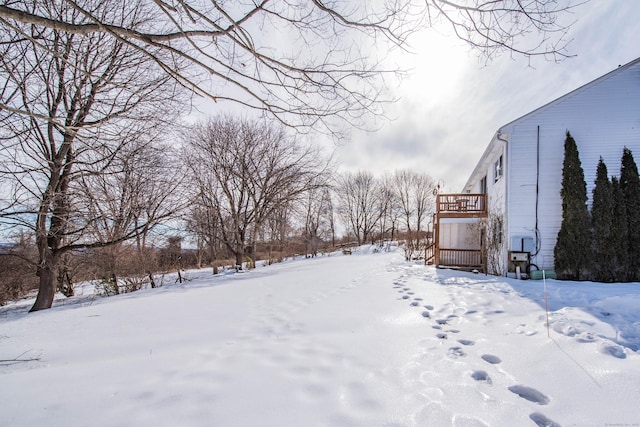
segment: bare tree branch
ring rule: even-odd
[[[384,115],[384,103],[394,101],[393,96],[385,90],[384,75],[399,73],[397,69],[384,67],[382,59],[391,48],[406,49],[410,35],[424,28],[444,24],[449,26],[455,35],[490,59],[504,51],[531,57],[540,55],[558,60],[566,57],[566,34],[571,25],[564,19],[572,10],[571,0],[548,1],[542,0],[457,0],[333,1],[313,0],[239,0],[232,2],[213,0],[202,2],[179,0],[63,0],[60,4],[76,11],[72,17],[48,13],[46,7],[6,1],[0,7],[0,25],[22,39],[33,37],[20,31],[23,26],[32,26],[40,31],[48,29],[78,36],[101,34],[136,49],[155,62],[155,66],[197,95],[220,101],[233,102],[269,115],[284,125],[303,130],[313,129],[336,133],[345,125],[364,126],[371,115]],[[130,10],[134,4],[150,18],[144,25],[135,27],[111,18],[102,11],[118,6],[124,11]],[[14,108],[6,99],[0,98],[4,105]],[[13,110],[21,114],[29,114],[28,110]],[[0,45],[9,42],[0,38]]]

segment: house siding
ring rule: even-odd
[[[561,183],[566,131],[570,132],[576,141],[587,185],[587,195],[590,203],[598,161],[601,156],[607,165],[609,174],[619,176],[620,161],[625,145],[640,159],[640,62],[622,72],[611,74],[588,85],[504,127],[501,131],[511,135],[509,142],[511,155],[509,173],[510,186],[508,215],[509,239],[520,235],[535,237],[537,133],[540,128],[540,165],[538,205],[538,241],[539,253],[531,260],[541,268],[553,268],[553,252],[562,217]]]
[[[620,68],[502,127],[497,134],[507,136],[506,158],[504,184],[489,190],[490,205],[503,204],[505,211],[506,244],[510,246],[513,237],[532,237],[537,240],[538,252],[531,261],[541,268],[553,269],[553,253],[562,217],[561,199],[560,194],[566,131],[570,132],[576,141],[587,185],[587,195],[590,203],[597,165],[600,157],[604,159],[610,175],[618,176],[623,147],[629,148],[635,156],[636,162],[640,162],[640,59]],[[538,229],[536,233],[536,191],[538,129],[539,129]],[[484,154],[481,164],[496,156],[494,150]],[[479,182],[468,182],[466,188],[478,187]]]

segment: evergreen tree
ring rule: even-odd
[[[586,185],[577,147],[575,141],[567,130],[564,146],[564,154],[561,195],[562,199],[562,221],[554,252],[554,259],[555,269],[560,279],[585,280],[590,259],[590,251],[591,243],[589,215],[586,204],[587,200]]]
[[[627,241],[628,247],[627,270],[627,280],[635,281],[640,279],[640,179],[637,166],[629,149],[625,147],[623,153],[621,164],[620,179],[620,186],[624,195],[627,217]]]
[[[612,248],[614,256],[614,281],[623,281],[627,280],[628,249],[627,218],[625,199],[618,179],[614,176],[611,183],[613,193],[612,216],[612,230],[611,234]]]
[[[613,192],[612,185],[609,179],[606,165],[601,157],[597,167],[595,186],[592,193],[592,206],[591,213],[593,240],[593,264],[592,271],[595,280],[603,282],[610,282],[614,280],[615,268],[615,259],[614,242],[612,238],[613,226]]]

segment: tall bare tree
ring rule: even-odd
[[[393,175],[386,174],[381,178],[380,185],[380,195],[381,215],[379,221],[379,226],[381,243],[386,239],[394,240],[398,231],[399,219],[401,215],[401,209],[398,202],[396,193],[394,189]]]
[[[340,176],[335,190],[339,204],[339,213],[345,225],[349,231],[353,233],[357,240],[358,244],[362,244],[374,237],[373,234],[379,219],[382,214],[380,202],[380,182],[374,177],[372,173],[365,171],[360,171],[356,173],[345,173]]]
[[[261,122],[235,119],[228,117],[217,117],[194,127],[185,144],[185,160],[191,172],[191,178],[196,184],[196,197],[194,203],[204,200],[208,206],[212,206],[220,225],[221,239],[236,259],[236,264],[241,266],[244,260],[247,243],[255,244],[257,232],[275,211],[322,184],[318,177],[323,175],[328,165],[314,148],[303,147],[293,138],[287,135],[283,128]]]
[[[149,212],[133,221],[116,226],[120,218],[110,217],[98,207],[99,197],[89,198],[84,184],[107,172],[115,177],[128,172],[121,162],[126,150],[156,126],[163,126],[160,117],[170,119],[172,102],[176,95],[175,82],[145,53],[107,32],[66,32],[61,27],[7,18],[6,11],[16,3],[4,3],[0,21],[0,135],[2,146],[0,153],[0,175],[9,186],[3,188],[0,222],[4,235],[27,227],[35,234],[38,257],[34,262],[40,282],[38,296],[31,311],[51,307],[56,289],[55,277],[58,263],[64,254],[75,249],[105,246],[131,238],[158,221],[159,212]],[[152,19],[145,9],[131,4],[85,2],[86,9],[81,10],[72,2],[43,2],[21,2],[22,13],[53,22],[65,22],[76,28],[94,24],[84,10],[99,18],[135,30],[146,31]],[[86,233],[101,220],[113,233],[101,235]],[[130,215],[135,206],[125,204],[120,205]]]
[[[136,267],[136,273],[150,273],[153,268],[152,258],[148,249],[148,241],[155,226],[161,222],[177,217],[185,203],[176,195],[184,176],[176,156],[168,145],[156,142],[161,136],[154,134],[146,134],[120,148],[107,165],[101,164],[91,174],[87,168],[78,179],[77,207],[89,219],[83,232],[85,239],[96,242],[115,242],[104,250],[106,256],[113,254],[112,270],[108,272],[110,276],[117,271],[117,254],[121,253],[123,241],[134,237],[137,260],[128,260],[128,264]],[[127,257],[129,252],[123,252]]]
[[[196,248],[197,266],[201,268],[204,259],[208,263],[213,263],[214,275],[218,273],[218,266],[214,263],[218,257],[218,249],[220,242],[219,232],[220,228],[218,217],[215,210],[215,206],[211,206],[209,197],[197,197],[198,201],[192,205],[186,217],[187,231],[195,238]]]
[[[392,179],[392,186],[405,228],[407,235],[405,250],[405,255],[407,259],[411,259],[414,255],[415,251],[420,250],[421,237],[424,223],[427,218],[429,213],[433,212],[435,204],[434,196],[435,182],[429,175],[407,170],[396,170]]]
[[[451,28],[454,34],[489,58],[505,50],[527,56],[543,55],[557,59],[565,57],[567,18],[572,7],[571,0],[502,0],[490,1],[468,0],[449,1],[437,0],[356,1],[286,0],[187,1],[171,0],[57,0],[23,1],[1,0],[0,5],[0,25],[12,38],[38,37],[23,30],[30,25],[44,32],[52,30],[69,35],[99,37],[107,44],[118,42],[150,58],[171,77],[197,94],[219,101],[231,101],[267,113],[290,126],[336,129],[335,117],[359,125],[364,114],[381,114],[380,101],[388,101],[389,97],[382,94],[384,66],[377,60],[394,47],[405,48],[408,36],[421,29],[441,25]],[[115,7],[130,11],[135,6],[153,18],[155,25],[141,28],[136,22],[122,20],[109,12]],[[54,4],[63,9],[73,9],[74,14],[51,14],[46,6]],[[174,58],[183,59],[184,65],[176,65]],[[32,114],[29,110],[20,109],[21,113]],[[49,50],[42,45],[43,55]],[[158,55],[159,50],[170,55]]]
[[[333,228],[333,206],[327,180],[325,179],[317,183],[317,187],[309,191],[301,201],[301,209],[304,216],[304,227],[305,255],[316,256],[319,248],[320,242],[328,238],[332,238]]]

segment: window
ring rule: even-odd
[[[503,155],[500,155],[500,156],[494,165],[494,182],[497,182],[503,175]]]
[[[481,179],[480,184],[480,193],[483,194],[487,194],[487,177],[485,176]]]

